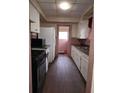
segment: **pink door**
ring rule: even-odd
[[[59,31],[58,36],[59,34],[58,40],[59,38],[58,43],[58,53],[65,53],[66,54],[68,50],[68,46],[69,36],[69,26],[59,26]]]

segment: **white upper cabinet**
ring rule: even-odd
[[[82,20],[84,21],[80,21],[78,25],[78,31],[77,38],[86,39],[88,36],[89,31],[88,24],[88,20]]]
[[[30,3],[29,4],[29,18],[32,23],[31,24],[31,32],[34,32],[39,33],[40,31],[40,14],[39,13],[34,6]]]
[[[31,21],[36,22],[39,20],[39,13],[34,6],[30,3],[29,4],[29,17]]]
[[[72,29],[71,36],[72,38],[76,38],[77,36],[77,34],[78,30],[77,32],[78,28],[78,24],[72,24]]]

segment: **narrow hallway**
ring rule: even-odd
[[[43,89],[43,93],[84,93],[85,87],[85,83],[82,78],[78,71],[78,70],[75,65],[69,57],[65,55],[59,55],[57,59],[55,61],[50,67],[48,72],[46,76],[46,79],[45,84]]]

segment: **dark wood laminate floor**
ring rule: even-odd
[[[65,55],[59,55],[58,57],[52,65],[51,65],[47,74],[45,84],[43,89],[43,93],[84,93],[85,89],[85,84],[77,69],[75,65],[69,57]]]

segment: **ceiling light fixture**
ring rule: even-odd
[[[63,10],[67,10],[71,8],[71,7],[70,3],[66,2],[61,2],[59,5],[59,7]]]

